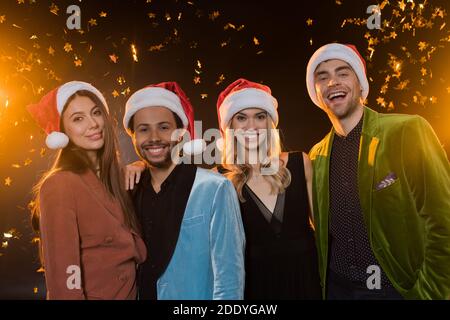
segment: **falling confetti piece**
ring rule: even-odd
[[[55,50],[51,45],[48,49],[48,51],[49,55],[54,56],[55,52]]]
[[[132,53],[133,61],[138,62],[137,51],[136,46],[133,44],[131,44],[131,51]]]
[[[113,97],[116,98],[120,95],[118,91],[116,90],[115,89],[112,93]]]
[[[202,93],[201,95],[200,93],[201,99],[206,99],[208,96],[209,95],[205,93]]]
[[[76,67],[81,67],[82,65],[82,60],[80,59],[76,59],[75,58],[74,63]]]
[[[97,22],[96,19],[92,18],[88,21],[89,26],[97,26]]]
[[[255,37],[253,37],[253,41],[256,46],[260,45],[260,44],[259,40]]]
[[[129,87],[128,87],[120,93],[124,96],[125,96],[129,95],[131,91]]]
[[[68,53],[68,52],[73,51],[72,45],[70,43],[66,43],[64,46],[64,51]]]
[[[0,18],[0,22],[1,24],[5,22],[6,20],[6,15],[1,15]]]
[[[59,8],[58,7],[56,4],[52,3],[50,7],[50,12],[56,15],[58,15]]]
[[[218,85],[222,83],[225,79],[225,77],[222,73],[219,77],[218,81],[216,81],[216,85]]]
[[[126,79],[122,76],[120,76],[116,79],[119,85],[122,85],[126,83]]]
[[[213,11],[213,12],[209,14],[209,18],[212,22],[213,21],[219,17],[220,16],[220,12],[218,11]]]
[[[12,180],[10,177],[6,177],[4,182],[5,186],[11,186]]]
[[[418,46],[420,51],[424,51],[428,46],[429,45],[425,42],[421,41],[418,43]]]
[[[151,51],[161,51],[161,49],[165,46],[162,44],[158,44],[160,45],[155,45],[150,47],[149,50],[149,51],[153,52]]]
[[[306,21],[307,26],[312,26],[313,22],[314,21],[310,18],[309,17]]]
[[[102,12],[99,13],[99,15],[102,19],[103,18],[107,17],[107,13],[102,11]]]
[[[193,80],[194,84],[200,84],[201,82],[201,78],[199,76],[195,76]]]
[[[37,294],[38,292],[38,288],[36,287],[35,286],[33,290],[34,294]]]
[[[118,59],[119,59],[117,55],[115,54],[111,54],[110,56],[109,54],[110,61],[114,62],[112,63],[117,63]]]

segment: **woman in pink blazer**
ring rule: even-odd
[[[145,245],[140,237],[133,207],[124,188],[122,171],[119,165],[117,142],[112,121],[108,113],[108,107],[102,94],[93,86],[85,82],[71,81],[55,89],[42,98],[38,104],[28,106],[28,110],[38,123],[48,134],[46,141],[47,146],[52,149],[60,149],[52,167],[41,179],[35,187],[36,203],[32,218],[33,226],[40,233],[41,243],[41,258],[45,272],[48,299],[136,299],[136,266],[144,261],[146,257]]]

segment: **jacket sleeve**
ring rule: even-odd
[[[416,283],[407,294],[407,298],[420,299],[450,299],[450,165],[445,151],[442,147],[430,124],[424,118],[418,117],[406,128],[403,137],[403,157],[407,159],[405,166],[411,173],[407,173],[412,192],[412,196],[415,201],[417,210],[424,223],[425,234],[423,236],[425,244],[423,265],[418,274]]]
[[[241,215],[237,196],[234,188],[230,181],[224,180],[216,191],[213,204],[213,210],[210,228],[211,250],[211,255],[214,277],[213,300],[242,300],[243,298],[245,276],[244,263],[245,238]]]
[[[47,298],[60,300],[85,299],[83,287],[80,260],[80,240],[78,228],[73,186],[70,185],[70,179],[67,179],[65,173],[58,173],[47,179],[42,186],[40,192],[40,229],[47,290]]]

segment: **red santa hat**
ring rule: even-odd
[[[278,106],[277,100],[271,95],[271,89],[267,86],[241,78],[233,82],[224,90],[219,95],[217,103],[217,112],[221,131],[224,132],[228,126],[233,116],[237,113],[248,108],[259,108],[265,110],[271,117],[276,126],[278,123],[278,114],[277,110]]]
[[[181,120],[185,129],[190,133],[191,141],[184,144],[183,147],[183,151],[189,155],[202,153],[205,148],[205,142],[201,139],[195,139],[194,118],[194,109],[185,93],[176,82],[164,82],[147,86],[137,91],[132,95],[130,97],[126,103],[126,108],[123,120],[123,124],[127,132],[131,135],[129,123],[134,114],[141,109],[149,107],[165,107],[175,113]]]
[[[349,64],[354,71],[359,80],[362,90],[362,95],[363,99],[367,98],[369,91],[369,85],[366,74],[366,64],[364,59],[354,45],[346,44],[332,43],[320,47],[312,56],[309,61],[307,66],[306,79],[307,88],[310,98],[316,105],[320,107],[320,104],[316,92],[314,82],[314,73],[319,64],[325,61],[333,59],[341,60]]]
[[[250,108],[260,108],[267,112],[276,126],[278,125],[278,111],[277,113],[278,104],[277,100],[271,95],[271,90],[268,86],[257,83],[241,78],[232,83],[224,90],[219,95],[217,103],[217,110],[219,125],[222,134],[224,133],[234,115],[242,110]],[[223,148],[223,138],[221,138],[216,140],[216,145],[221,151]]]
[[[60,149],[66,147],[69,142],[68,136],[60,131],[61,116],[63,111],[63,109],[69,98],[79,91],[84,90],[89,91],[96,95],[104,105],[108,112],[108,107],[105,99],[101,92],[89,83],[78,81],[70,81],[54,89],[41,98],[40,103],[28,105],[27,109],[38,124],[47,134],[46,145],[51,149]]]

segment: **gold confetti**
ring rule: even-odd
[[[117,55],[115,54],[111,54],[110,56],[109,54],[110,61],[114,62],[112,63],[117,63],[118,59],[119,59]]]
[[[193,80],[194,84],[200,84],[201,82],[201,78],[199,76],[195,76]]]
[[[24,161],[24,166],[27,166],[31,164],[32,162],[32,160],[28,158]]]
[[[112,93],[113,97],[116,98],[120,95],[118,91],[116,90],[115,89]]]
[[[121,94],[124,96],[126,96],[130,94],[130,90],[131,91],[129,87],[128,87],[122,91]]]
[[[131,49],[133,60],[133,61],[138,62],[137,50],[135,45],[133,44],[131,44]]]
[[[260,44],[259,40],[255,37],[253,37],[253,41],[256,46],[260,45]]]
[[[427,75],[427,69],[423,67],[422,66],[421,71],[422,76],[423,76]]]
[[[5,22],[6,20],[6,15],[1,15],[0,18],[0,22],[1,24]]]
[[[309,17],[306,21],[307,26],[312,26],[313,22],[314,21],[310,18]]]
[[[170,21],[171,19],[171,17],[169,13],[166,13],[165,16],[166,21]]]
[[[436,104],[437,102],[437,97],[433,96],[431,98],[430,96],[430,101],[432,104]]]
[[[224,30],[227,30],[231,28],[234,29],[236,29],[236,26],[235,25],[231,23],[227,23],[224,27]]]
[[[47,149],[45,148],[41,148],[40,152],[40,156],[43,157],[45,156],[46,152]]]
[[[20,4],[24,4],[25,0],[17,0],[17,3]]]
[[[59,8],[58,7],[56,4],[52,3],[50,7],[50,12],[56,15],[58,15]]]
[[[4,182],[5,186],[11,186],[12,180],[10,177],[6,177],[8,178],[5,178]]]
[[[217,80],[216,85],[217,85],[221,84],[225,79],[225,77],[222,73],[219,77],[218,82]]]
[[[99,17],[103,18],[107,17],[107,13],[102,11],[102,12],[99,13]]]
[[[209,19],[213,21],[219,17],[220,13],[219,11],[213,11],[213,12],[209,14]]]
[[[147,14],[150,19],[152,19],[156,18],[156,14],[154,13],[149,13]]]
[[[88,21],[89,26],[97,26],[97,22],[96,19],[92,18]]]
[[[34,294],[37,294],[38,292],[38,288],[36,287],[35,286],[33,290]]]
[[[208,96],[209,95],[205,93],[202,93],[201,95],[200,93],[201,99],[206,99]]]
[[[428,43],[421,41],[418,43],[418,47],[420,51],[424,51],[428,46]]]
[[[74,60],[74,63],[76,67],[81,67],[82,65],[82,60],[77,58],[77,59]]]
[[[398,7],[399,5],[400,10],[405,11],[406,5],[403,0],[398,2]]]
[[[48,51],[49,55],[54,56],[55,52],[55,50],[51,45],[48,49]]]
[[[122,76],[120,76],[116,79],[119,85],[122,85],[126,83],[126,79]]]
[[[66,43],[64,46],[64,51],[68,53],[68,52],[73,51],[72,46],[70,43]]]
[[[160,45],[155,45],[150,47],[149,50],[150,51],[161,51],[161,49],[165,46],[162,44],[158,44]]]
[[[18,164],[13,164],[12,166],[13,168],[17,168],[17,169],[22,167]]]
[[[376,99],[377,103],[377,104],[382,105],[380,106],[385,107],[386,103],[385,105],[385,101],[383,97],[379,97]]]

